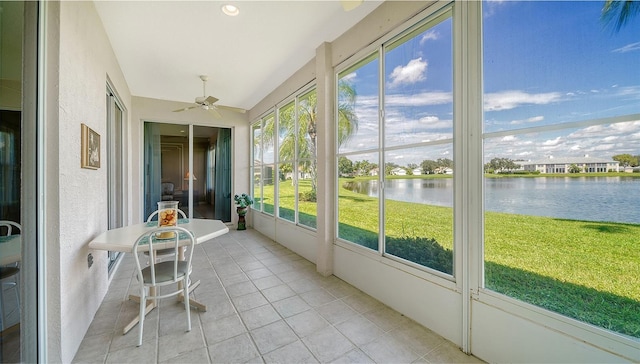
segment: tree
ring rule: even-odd
[[[424,174],[433,174],[438,167],[438,163],[436,161],[430,160],[423,160],[420,165]]]
[[[338,163],[338,167],[339,175],[342,176],[352,176],[354,171],[354,167],[352,161],[345,157],[339,157]]]
[[[582,170],[583,169],[575,164],[571,164],[568,169],[568,173],[580,173]]]
[[[371,163],[367,160],[363,160],[361,161],[356,161],[354,164],[354,173],[359,176],[364,176],[369,175],[371,171],[377,168],[377,164],[373,163]]]
[[[613,27],[615,31],[619,31],[631,18],[640,12],[640,1],[635,0],[605,0],[601,13],[601,19],[605,24]]]
[[[494,173],[505,171],[512,171],[520,168],[520,165],[516,163],[512,160],[508,158],[498,158],[494,158],[488,163],[484,167],[486,172],[493,170]]]
[[[317,185],[317,93],[313,91],[300,97],[297,110],[298,122],[297,131],[295,121],[296,109],[293,103],[283,107],[279,111],[279,127],[278,134],[280,142],[279,151],[280,160],[293,161],[296,157],[296,139],[298,143],[298,152],[297,156],[304,171],[311,175],[311,191],[316,193]],[[338,87],[338,142],[341,146],[357,131],[358,121],[355,109],[356,92],[352,85],[340,80]],[[263,130],[265,143],[274,143],[275,130],[272,124],[269,129],[266,124]]]
[[[613,155],[612,159],[619,162],[622,167],[629,167],[629,166],[633,167],[638,166],[639,161],[637,156],[633,156],[630,154],[620,154],[618,155]]]
[[[391,171],[396,168],[401,167],[397,164],[392,162],[386,162],[385,165],[384,171],[385,175],[391,175]]]
[[[451,159],[445,158],[439,158],[437,161],[439,167],[448,168],[453,168],[453,162]]]

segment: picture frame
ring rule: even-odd
[[[81,167],[89,169],[100,169],[100,135],[83,123],[81,125]]]

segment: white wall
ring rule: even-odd
[[[46,151],[46,188],[47,324],[47,353],[50,362],[71,362],[107,292],[109,281],[107,274],[107,252],[91,251],[87,248],[88,241],[108,228],[107,213],[106,121],[105,98],[108,77],[126,108],[127,135],[129,145],[126,163],[129,178],[128,195],[129,223],[141,221],[141,197],[142,120],[208,125],[232,128],[234,168],[232,179],[234,191],[243,192],[249,190],[249,129],[246,115],[222,112],[225,118],[218,120],[197,112],[177,114],[170,112],[185,104],[166,101],[132,97],[92,2],[62,2],[48,4],[47,71]],[[101,148],[102,164],[99,170],[81,169],[80,164],[81,123],[86,124],[101,135]],[[94,264],[90,269],[86,261],[90,252],[94,257]]]
[[[48,4],[47,61],[47,100],[45,124],[46,172],[46,237],[47,291],[48,361],[53,362],[71,362],[108,288],[106,252],[93,252],[95,262],[90,269],[87,264],[88,242],[95,236],[107,229],[107,170],[105,162],[106,150],[106,114],[105,105],[107,77],[112,81],[126,107],[130,107],[130,92],[92,2],[62,2]],[[101,168],[97,170],[80,168],[81,123],[84,123],[101,135]]]

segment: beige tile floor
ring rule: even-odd
[[[209,306],[205,313],[192,309],[192,330],[187,333],[184,306],[171,298],[165,300],[147,316],[144,327],[143,346],[137,347],[138,326],[123,336],[122,329],[138,312],[138,304],[127,299],[128,295],[137,293],[133,258],[129,254],[125,256],[97,313],[74,359],[75,363],[365,363],[481,363],[477,358],[466,355],[455,345],[334,276],[324,277],[317,273],[312,263],[254,230],[234,231],[197,246],[194,252],[194,280],[201,279],[201,285],[193,292],[192,297]]]

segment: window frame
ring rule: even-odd
[[[461,234],[455,225],[462,218],[458,212],[460,204],[454,193],[452,235],[453,233],[453,269],[451,275],[439,271],[430,267],[421,265],[393,255],[385,253],[385,217],[384,204],[385,200],[384,189],[384,179],[385,153],[389,151],[412,148],[418,146],[436,146],[451,142],[454,153],[454,173],[459,175],[455,166],[460,165],[456,140],[461,138],[455,131],[460,129],[456,114],[458,103],[455,91],[457,87],[456,73],[460,71],[457,63],[456,50],[457,44],[454,2],[445,2],[432,5],[389,33],[353,55],[342,62],[334,68],[335,103],[338,97],[338,85],[341,75],[346,72],[352,70],[374,58],[378,58],[378,76],[379,80],[378,91],[378,146],[357,151],[349,150],[341,152],[340,146],[336,144],[334,152],[335,180],[335,187],[334,205],[336,209],[334,222],[335,242],[351,249],[356,249],[364,254],[386,259],[393,265],[416,272],[427,279],[448,287],[460,287],[457,278],[462,273],[460,269],[461,264],[455,264],[459,259],[461,244],[460,240]],[[452,59],[453,85],[453,132],[451,138],[423,143],[415,143],[386,147],[384,130],[385,126],[384,110],[385,84],[385,50],[388,45],[397,45],[402,44],[402,40],[413,36],[415,32],[441,23],[444,18],[450,18],[452,22],[452,32],[451,47],[453,51]],[[368,153],[378,153],[378,183],[382,187],[378,197],[379,218],[378,245],[378,250],[373,250],[339,237],[339,197],[337,192],[340,188],[339,181],[338,162],[339,158]],[[462,178],[454,178],[454,191],[459,184],[455,181]],[[338,131],[335,127],[334,140],[338,140]],[[334,113],[334,123],[338,123],[338,115]]]

